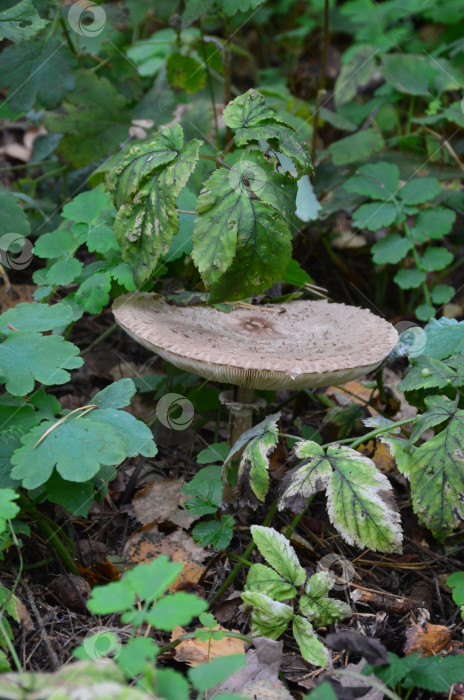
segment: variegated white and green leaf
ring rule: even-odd
[[[410,446],[408,441],[398,436],[389,434],[382,435],[379,435],[379,440],[389,447],[391,455],[395,458],[396,465],[401,474],[407,477],[409,476],[411,458],[412,452],[416,449],[414,446]]]
[[[288,539],[273,528],[255,525],[250,528],[254,543],[268,564],[274,568],[286,581],[297,587],[303,584],[306,578],[306,573],[299,563],[298,559],[295,552]]]
[[[295,614],[293,621],[293,634],[298,644],[301,653],[304,659],[310,663],[317,666],[322,667],[326,666],[328,662],[328,652],[322,642],[318,639],[310,622],[305,618]]]
[[[310,595],[301,597],[299,602],[301,613],[317,626],[323,626],[331,624],[336,621],[344,619],[352,615],[352,611],[349,605],[343,601],[326,597],[311,597]]]
[[[253,434],[250,438],[241,458],[238,475],[238,482],[242,491],[249,486],[258,500],[264,502],[267,493],[269,488],[269,455],[276,446],[278,439],[278,430],[277,421],[280,414],[275,414],[268,417],[252,430]],[[227,459],[229,461],[230,453]]]
[[[241,596],[245,606],[252,606],[251,622],[252,636],[266,636],[272,639],[278,639],[285,630],[288,624],[293,617],[293,608],[283,603],[273,600],[267,595],[260,593],[255,593],[244,591]]]
[[[251,566],[248,573],[245,588],[246,591],[263,593],[277,601],[282,601],[291,599],[295,597],[297,593],[296,587],[286,581],[270,567],[258,563]]]
[[[320,598],[326,596],[333,587],[334,583],[334,577],[329,571],[320,571],[309,578],[305,587],[306,589],[306,593],[312,598]]]
[[[325,490],[329,484],[332,473],[331,466],[327,459],[323,448],[314,441],[300,441],[295,448],[295,454],[301,459],[307,460],[303,464],[288,472],[284,477],[281,484],[281,489],[278,506],[280,510],[288,508],[296,512],[304,508],[309,497],[313,496],[316,492]]]

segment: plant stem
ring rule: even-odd
[[[351,448],[355,449],[365,441],[385,432],[389,432],[396,427],[400,427],[410,423],[415,422],[418,416],[408,418],[392,423],[387,426],[383,426],[379,428],[375,429],[356,439],[350,438],[345,440],[335,441],[335,445],[336,444],[345,444],[352,441]],[[334,443],[327,443],[321,446],[326,447]]]
[[[412,245],[412,252],[415,263],[417,269],[421,270],[420,259],[416,247],[415,243],[414,238],[409,228],[405,222],[404,228],[407,238],[411,241]],[[421,285],[426,303],[430,306],[432,306],[432,303],[429,291],[427,287],[426,281],[423,281]]]
[[[201,37],[200,46],[201,44],[202,55],[206,71],[208,89],[210,96],[211,104],[213,112],[213,116],[215,129],[215,137],[216,145],[218,148],[218,139],[219,133],[217,113],[215,101],[214,91],[210,69],[206,52],[206,47],[204,33],[202,25],[200,18],[198,21]]]
[[[0,616],[0,640],[6,644],[13,660],[15,667],[20,674],[23,670],[22,667],[11,640],[5,627],[3,621],[1,613]]]
[[[209,602],[210,609],[222,596],[238,575],[244,565],[240,560],[225,579],[225,580],[216,593],[212,597]],[[277,511],[277,501],[274,501],[271,505],[262,524],[264,526],[268,526]],[[252,539],[242,556],[242,559],[248,559],[255,548],[255,545]]]
[[[286,529],[284,534],[287,539],[289,539],[305,514],[309,506],[314,498],[314,493],[307,501],[306,505],[300,513],[296,514],[289,526]]]
[[[80,356],[84,356],[87,354],[102,342],[108,337],[117,329],[118,325],[116,322],[98,336],[88,347],[81,351]]]

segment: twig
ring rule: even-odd
[[[44,643],[50,658],[51,664],[54,670],[58,670],[61,665],[57,656],[52,646],[49,638],[45,630],[45,624],[39,612],[30,588],[24,579],[22,581],[22,586],[26,594],[30,608],[31,608],[36,618],[40,632],[40,635]]]

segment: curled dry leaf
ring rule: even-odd
[[[177,661],[185,663],[190,666],[196,666],[203,663],[208,663],[214,658],[220,656],[229,656],[235,654],[245,654],[245,644],[243,640],[231,637],[224,637],[221,639],[211,639],[207,641],[202,641],[198,639],[190,639],[182,641],[180,645],[175,648],[175,657]],[[171,640],[177,639],[186,632],[183,628],[178,626],[172,632]],[[213,631],[222,631],[226,633],[230,631],[239,633],[239,630],[228,630],[219,624]]]
[[[439,625],[434,625],[426,622],[423,626],[417,624],[412,626],[406,630],[406,643],[403,651],[407,655],[417,652],[422,657],[434,655],[445,649],[448,646],[452,636],[452,631],[445,626]]]

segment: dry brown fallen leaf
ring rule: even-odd
[[[452,636],[452,631],[446,627],[441,625],[434,625],[426,622],[423,626],[417,624],[412,626],[406,630],[406,643],[404,647],[404,653],[407,655],[417,652],[422,657],[433,655],[438,653],[448,646]]]
[[[225,637],[218,640],[213,639],[206,641],[201,641],[195,638],[182,641],[175,649],[175,657],[177,661],[185,663],[191,666],[196,666],[203,663],[207,663],[215,657],[226,656],[245,653],[245,644],[243,640],[231,637]],[[186,632],[182,627],[178,626],[172,631],[171,641],[177,639]],[[228,630],[219,624],[214,630],[238,632],[240,630]]]
[[[139,522],[145,525],[152,522],[162,522],[169,521],[187,530],[191,525],[199,516],[191,515],[183,506],[188,497],[180,492],[184,482],[181,478],[172,480],[157,480],[147,483],[143,489],[137,493],[132,503],[135,514]]]
[[[202,563],[210,554],[196,544],[191,536],[181,529],[176,530],[168,535],[159,531],[155,524],[133,535],[127,542],[124,549],[124,558],[126,567],[131,567],[141,563],[146,563],[161,555],[168,555],[172,561],[183,563],[184,567],[178,579],[169,587],[169,591],[176,590],[179,584],[188,583],[197,583],[202,575],[204,570]]]

